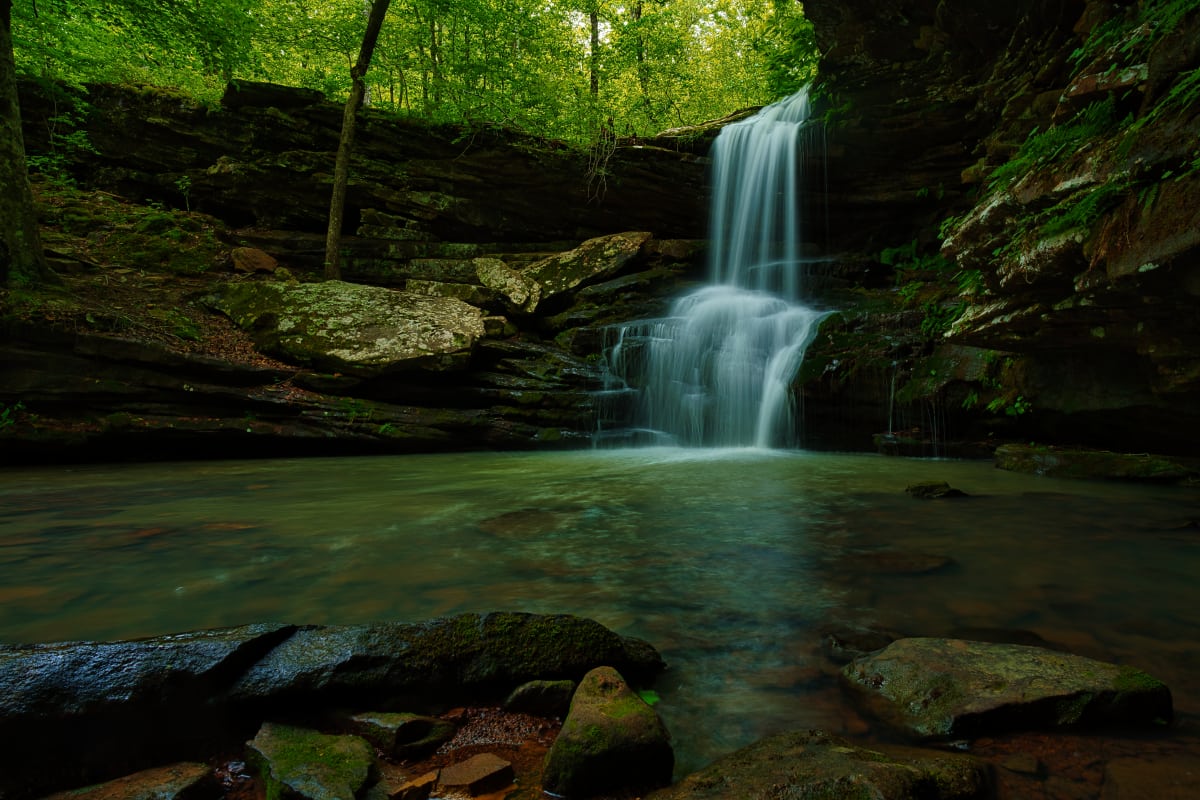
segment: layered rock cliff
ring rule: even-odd
[[[1194,2],[1024,2],[981,4],[947,0],[822,2],[805,2],[824,53],[821,71],[832,152],[829,165],[830,248],[869,278],[827,296],[843,313],[833,316],[809,354],[803,391],[814,420],[835,427],[852,407],[851,428],[871,414],[894,438],[915,432],[917,438],[1002,436],[1161,452],[1194,453],[1200,438],[1200,148],[1200,7]],[[863,292],[872,282],[884,292]]]
[[[22,98],[27,144],[42,179],[36,186],[49,254],[63,276],[65,290],[13,291],[3,298],[3,365],[0,369],[3,453],[7,460],[215,456],[579,446],[595,427],[590,391],[602,386],[597,360],[606,321],[660,313],[662,300],[696,268],[703,225],[705,160],[670,138],[668,147],[601,140],[588,150],[490,128],[430,127],[367,110],[357,142],[347,203],[342,285],[304,294],[321,273],[329,191],[341,110],[311,91],[242,83],[213,108],[160,90],[92,85],[83,92],[26,84]]]
[[[1200,9],[1193,0],[972,3],[961,0],[810,0],[804,4],[823,54],[816,93],[830,155],[812,207],[825,209],[812,246],[828,256],[807,277],[816,301],[831,309],[795,383],[806,417],[804,445],[944,453],[948,442],[1036,441],[1170,453],[1192,453],[1200,443],[1200,149]],[[599,141],[588,151],[527,139],[496,128],[430,128],[366,112],[346,214],[345,275],[349,281],[456,299],[479,309],[483,332],[441,368],[357,376],[287,359],[269,318],[245,334],[283,362],[228,365],[121,338],[129,307],[112,311],[47,304],[10,316],[2,434],[17,459],[45,451],[53,419],[75,436],[54,453],[109,455],[116,443],[136,441],[135,451],[276,452],[546,446],[585,442],[595,423],[589,391],[601,386],[597,363],[606,324],[660,314],[667,298],[698,278],[706,203],[704,152],[712,129],[678,131],[649,143]],[[309,92],[244,83],[213,108],[162,92],[91,86],[84,111],[69,112],[61,92],[25,87],[26,140],[39,163],[56,165],[82,186],[202,220],[143,219],[124,225],[164,233],[185,244],[209,234],[213,247],[174,274],[228,270],[230,248],[257,247],[297,277],[316,276],[322,256],[324,222],[340,109]],[[93,257],[112,237],[101,224],[81,222],[70,201],[44,202],[52,254],[69,279],[156,284],[156,265],[180,264],[183,249]],[[541,271],[583,240],[624,231],[652,232],[631,259],[542,300],[559,278]],[[200,286],[184,297],[193,320],[219,307]],[[134,275],[113,275],[119,260]],[[167,326],[184,323],[160,309]]]

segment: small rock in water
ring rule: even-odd
[[[968,497],[967,493],[952,487],[945,481],[928,481],[909,485],[905,491],[915,498],[924,499],[935,499],[959,497]]]

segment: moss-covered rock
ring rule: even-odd
[[[642,247],[653,235],[648,232],[627,232],[586,240],[576,249],[540,260],[521,271],[521,277],[540,285],[542,298],[547,298],[564,293],[580,285],[608,278],[617,274],[621,268],[638,254]]]
[[[597,667],[585,676],[575,693],[562,729],[547,754],[543,770],[542,785],[547,793],[572,797],[585,797],[623,788],[649,788],[663,786],[670,782],[674,764],[674,755],[669,735],[657,713],[629,688],[619,673],[610,667]]]
[[[774,800],[778,798],[828,798],[832,800],[964,800],[991,796],[991,775],[987,764],[971,757],[938,751],[892,746],[860,746],[817,729],[771,736],[723,758],[670,787],[650,794],[646,800]]]
[[[222,284],[208,302],[241,327],[252,332],[260,349],[285,360],[326,370],[369,377],[401,368],[445,369],[465,366],[476,341],[485,335],[482,311],[459,300],[335,281],[303,284],[248,282]]]
[[[373,748],[366,740],[356,736],[322,734],[308,729],[265,722],[253,739],[247,743],[247,760],[261,779],[266,800],[351,800],[375,777],[375,756]]]
[[[855,690],[888,722],[922,737],[980,736],[1007,730],[1083,727],[1117,724],[1142,725],[1162,724],[1173,717],[1171,693],[1163,683],[1139,670],[1031,646],[930,638],[902,638],[880,651],[850,663],[841,673],[846,685]]]

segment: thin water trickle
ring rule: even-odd
[[[602,430],[596,441],[728,447],[776,447],[796,443],[798,414],[790,384],[824,313],[802,304],[803,252],[803,191],[806,160],[821,144],[817,129],[809,124],[809,97],[806,89],[722,130],[713,147],[713,197],[710,221],[710,285],[677,300],[666,318],[639,321],[617,327],[605,361],[614,386],[634,392],[621,411],[636,422],[620,431]]]

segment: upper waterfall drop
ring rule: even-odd
[[[800,297],[801,255],[805,218],[801,190],[805,180],[805,157],[818,150],[823,157],[823,131],[808,124],[810,112],[808,87],[760,111],[756,115],[723,128],[712,147],[712,195],[709,224],[709,267],[711,283],[774,293],[794,301]]]
[[[677,299],[667,317],[621,325],[605,354],[608,370],[617,387],[607,393],[632,399],[633,432],[626,429],[624,438],[663,444],[718,447],[776,447],[796,443],[796,408],[790,384],[824,313],[802,304],[804,210],[801,191],[809,158],[824,155],[820,128],[810,124],[808,88],[722,130],[713,145],[713,192],[710,219],[710,285]]]

